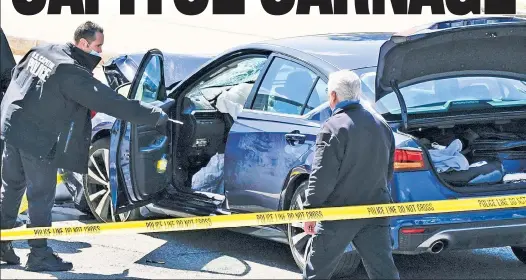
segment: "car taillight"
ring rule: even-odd
[[[423,228],[406,228],[401,230],[401,232],[404,234],[421,234],[425,232],[425,229]]]
[[[420,170],[425,167],[423,154],[421,151],[417,151],[404,149],[396,149],[394,159],[394,171],[401,171]]]
[[[90,111],[91,119],[97,114],[96,112],[92,111]]]

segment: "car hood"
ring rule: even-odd
[[[381,46],[375,84],[376,101],[393,91],[393,84],[400,88],[427,81],[445,78],[482,75],[526,80],[526,65],[524,57],[526,56],[526,21],[517,19],[517,22],[461,27],[442,30],[430,30],[405,36],[400,34],[393,36]]]

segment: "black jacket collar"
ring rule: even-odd
[[[350,103],[336,108],[335,109],[332,114],[333,116],[340,113],[347,111],[352,110],[362,109],[364,107],[359,103]]]
[[[67,43],[66,46],[68,52],[71,57],[78,63],[82,66],[92,71],[94,70],[101,60],[101,58],[87,53],[73,45],[72,43]]]

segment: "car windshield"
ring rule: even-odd
[[[406,103],[408,114],[432,113],[447,112],[454,106],[464,106],[462,110],[478,109],[490,106],[493,107],[501,107],[526,106],[526,81],[522,81],[498,77],[482,76],[474,77],[459,77],[428,81],[399,89]],[[362,80],[362,87],[365,97],[375,108],[380,114],[400,114],[401,111],[399,103],[395,93],[391,92],[376,102],[374,93],[376,73],[376,68],[369,68],[366,70],[357,71]]]
[[[265,63],[266,59],[261,59],[257,60],[250,60],[244,61],[240,63],[234,63],[231,65],[226,66],[220,69],[211,75],[209,80],[200,84],[200,89],[203,89],[217,87],[223,87],[237,85],[241,83],[254,83],[257,78],[259,74],[259,70],[262,66]]]

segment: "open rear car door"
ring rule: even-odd
[[[164,136],[151,126],[133,124],[124,120],[116,120],[111,132],[110,155],[110,178],[112,202],[114,214],[119,214],[150,203],[166,188],[171,177],[171,169],[168,165],[171,155],[170,149],[171,136]],[[158,50],[154,49],[149,51],[144,56],[133,81],[130,85],[128,98],[148,103],[161,108],[168,113],[175,101],[166,97],[166,90],[163,65],[164,59],[163,54]]]

